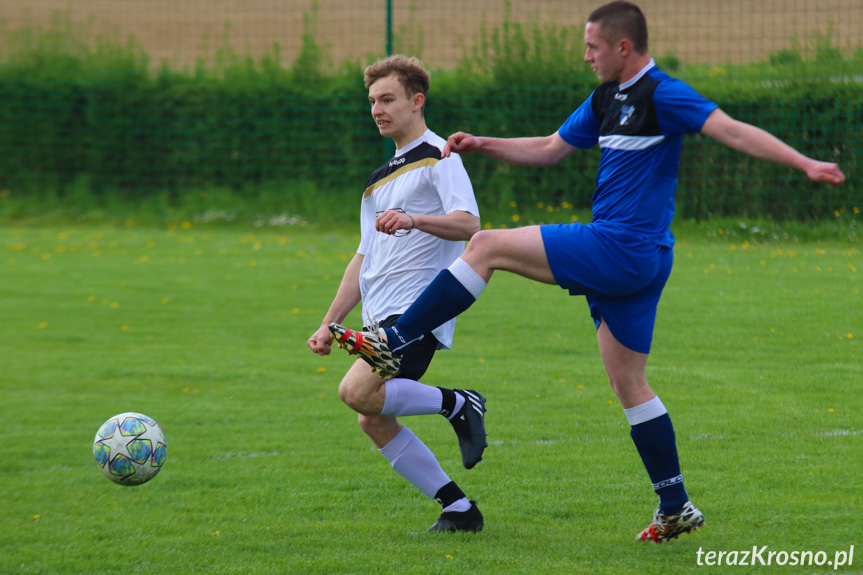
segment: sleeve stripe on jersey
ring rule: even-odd
[[[600,136],[598,142],[600,148],[629,151],[645,150],[664,141],[665,136],[634,136],[612,135],[610,136]]]
[[[375,190],[389,182],[410,171],[418,168],[435,166],[440,160],[435,158],[428,158],[410,163],[395,171],[366,188],[363,197],[367,197],[372,194]]]

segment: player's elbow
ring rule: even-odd
[[[554,133],[546,138],[542,155],[544,166],[550,166],[555,165],[571,154],[575,148],[567,143],[560,137],[558,133]]]
[[[466,222],[465,230],[466,234],[466,240],[468,240],[481,230],[481,226],[480,219],[472,215],[470,220]]]

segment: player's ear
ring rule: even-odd
[[[628,57],[632,50],[632,44],[630,40],[625,38],[618,41],[617,48],[619,53],[623,58]]]
[[[418,93],[413,96],[412,101],[412,112],[416,112],[420,111],[423,107],[425,102],[425,95],[421,93]]]

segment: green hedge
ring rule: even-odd
[[[367,175],[385,160],[385,147],[371,121],[359,63],[317,75],[306,54],[294,71],[280,66],[277,52],[258,60],[225,53],[218,65],[201,64],[189,71],[154,66],[135,43],[89,47],[68,40],[47,45],[34,35],[19,51],[7,50],[0,69],[0,188],[21,195],[50,194],[62,198],[73,193],[121,199],[165,195],[176,200],[187,193],[223,188],[252,197],[266,191],[301,189],[316,196],[317,202],[343,201],[346,191],[362,191]],[[840,163],[850,180],[839,190],[810,183],[798,172],[750,159],[697,135],[685,139],[678,196],[679,213],[686,218],[741,216],[786,219],[828,218],[840,211],[863,207],[855,175],[863,139],[863,57],[828,54],[828,60],[784,57],[778,62],[723,68],[684,68],[672,55],[660,62],[736,118],[764,127],[808,155]],[[435,73],[426,113],[430,127],[443,136],[457,130],[496,136],[547,135],[556,129],[596,86],[596,78],[581,65],[580,37],[570,31],[539,30],[511,24],[486,36],[477,53],[467,57],[459,70]],[[597,149],[573,155],[557,167],[542,169],[519,168],[481,157],[465,158],[483,207],[496,209],[512,205],[572,205],[579,209],[589,208],[599,156]]]

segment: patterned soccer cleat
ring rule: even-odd
[[[376,332],[355,331],[336,323],[330,323],[328,327],[339,347],[346,349],[348,353],[357,355],[369,364],[374,372],[378,373],[381,378],[386,380],[395,376],[400,370],[401,359],[393,355],[388,346],[384,330],[379,328]]]
[[[703,514],[688,501],[678,514],[667,516],[658,509],[654,512],[653,522],[645,529],[635,536],[637,541],[652,541],[658,543],[676,538],[680,535],[696,530],[706,523]]]

